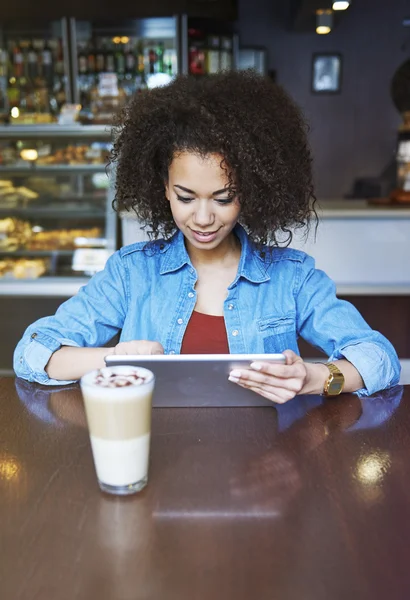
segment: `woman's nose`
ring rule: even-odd
[[[210,225],[214,222],[214,215],[211,207],[207,201],[203,201],[205,202],[200,202],[193,216],[193,219],[196,224],[203,227]]]

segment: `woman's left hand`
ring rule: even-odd
[[[286,356],[286,364],[258,361],[251,364],[249,369],[235,369],[230,373],[229,380],[245,388],[249,389],[266,398],[274,402],[281,404],[293,399],[297,394],[301,393],[307,382],[309,373],[309,367],[302,359],[291,350],[286,350],[282,353]]]

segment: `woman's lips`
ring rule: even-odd
[[[191,230],[195,239],[200,242],[203,243],[208,243],[212,241],[216,238],[218,231],[210,232],[204,232],[193,230]]]

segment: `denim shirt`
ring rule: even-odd
[[[234,231],[241,243],[241,254],[237,275],[228,288],[223,310],[230,353],[277,353],[289,348],[299,354],[297,342],[299,336],[326,353],[330,361],[345,358],[353,364],[362,376],[365,387],[357,393],[367,395],[399,383],[400,366],[394,347],[379,333],[372,330],[351,304],[336,297],[335,285],[324,272],[315,269],[314,259],[303,252],[288,248],[263,249],[254,245],[243,228],[237,224]],[[186,251],[183,234],[179,231],[168,241],[142,242],[124,247],[110,257],[104,270],[98,273],[73,297],[60,306],[55,315],[39,319],[26,330],[14,353],[14,370],[19,377],[44,384],[59,385],[72,382],[50,379],[44,370],[51,355],[62,346],[102,347],[120,330],[120,341],[143,340],[159,341],[167,354],[179,354],[188,322],[195,307],[197,274]]]

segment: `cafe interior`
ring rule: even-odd
[[[407,600],[410,586],[406,529],[410,519],[410,478],[406,476],[410,446],[410,288],[410,5],[408,0],[156,0],[145,2],[81,0],[18,0],[4,3],[0,16],[0,411],[0,570],[2,597],[14,600],[69,599],[305,600]],[[113,116],[136,94],[171,82],[181,74],[204,79],[222,71],[253,69],[283,87],[305,114],[312,153],[318,226],[305,235],[296,230],[290,247],[308,253],[335,283],[338,297],[355,305],[372,329],[381,333],[393,344],[402,366],[399,384],[367,397],[348,392],[337,398],[302,394],[283,404],[230,400],[193,384],[185,386],[184,400],[166,403],[166,385],[154,392],[148,483],[141,492],[124,496],[104,493],[97,484],[83,397],[79,384],[47,386],[14,377],[13,352],[28,325],[53,313],[103,269],[110,256],[126,245],[149,240],[142,222],[127,212],[114,212],[115,172],[107,167],[113,140]],[[307,362],[326,362],[326,354],[299,338],[299,353]]]

